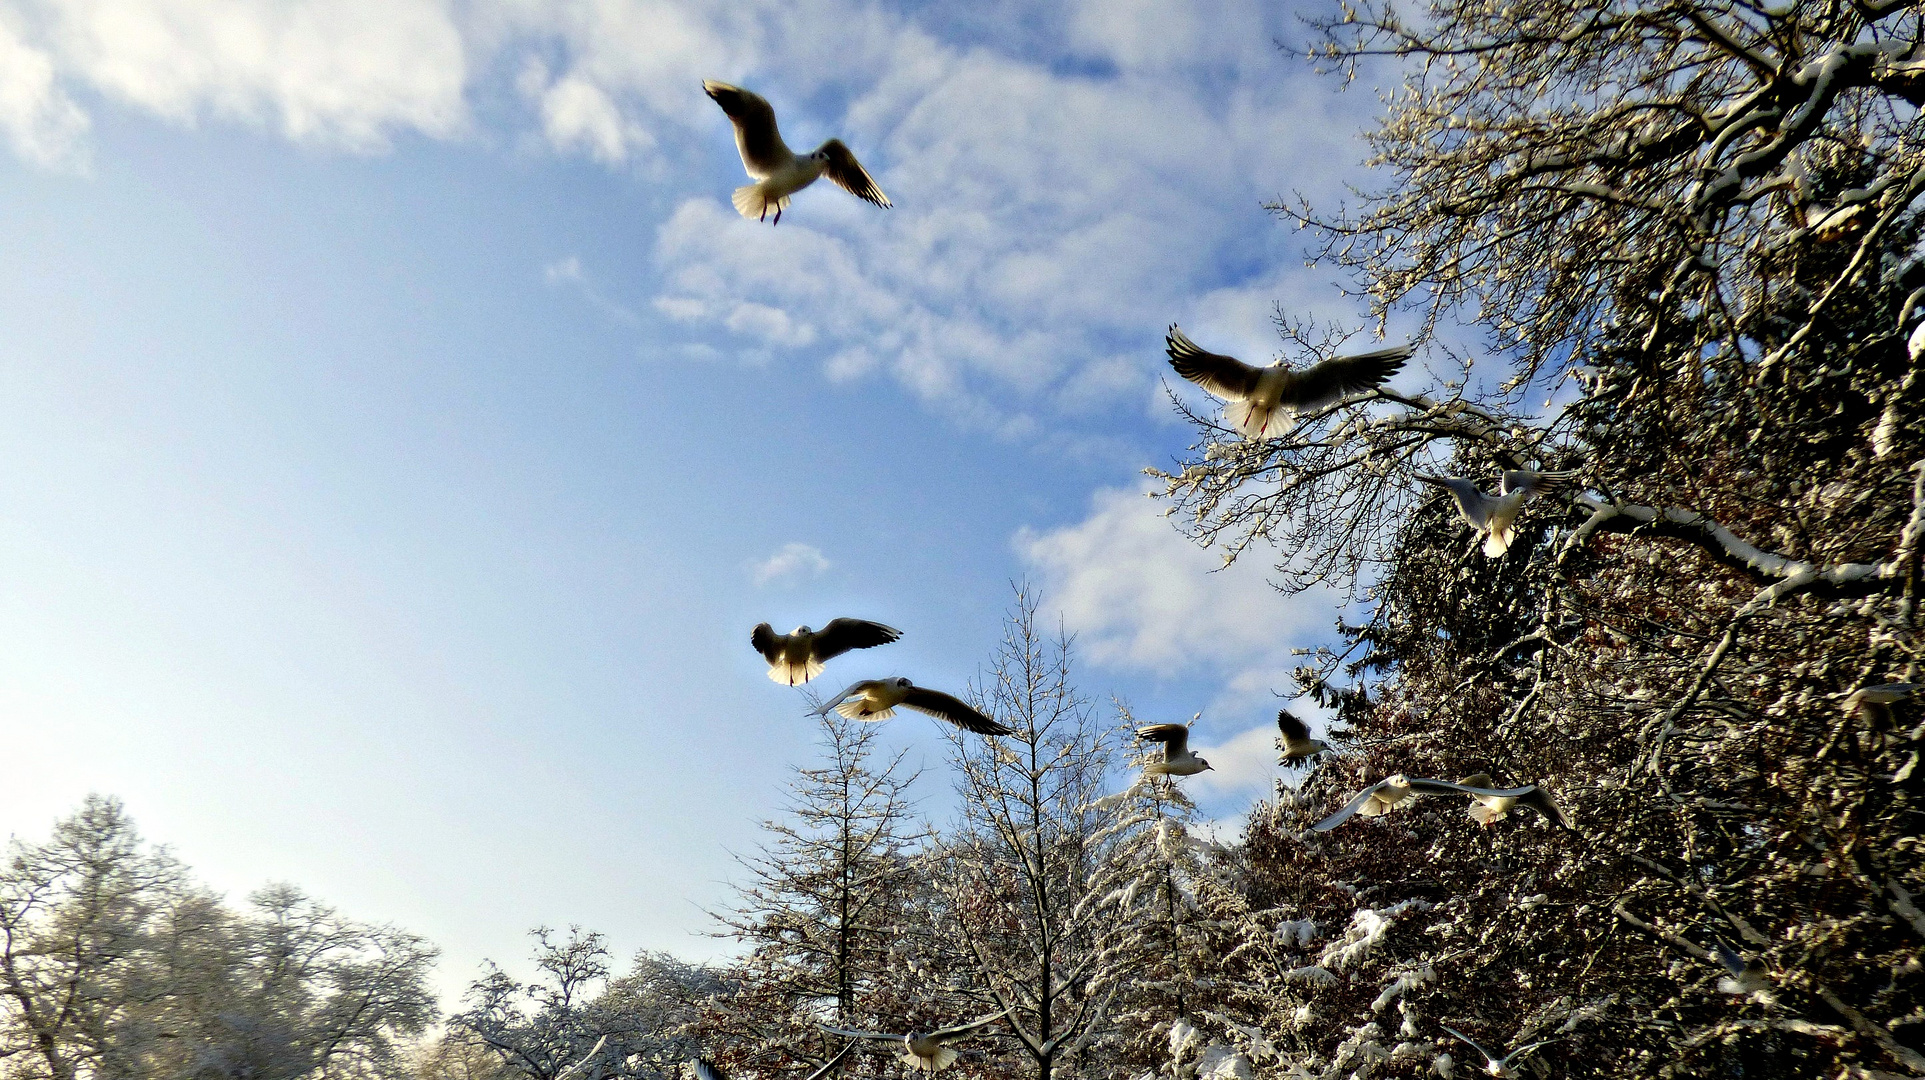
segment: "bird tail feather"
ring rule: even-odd
[[[895,715],[894,707],[873,711],[866,711],[866,700],[861,697],[855,697],[836,705],[836,711],[845,718],[870,722],[884,720]]]
[[[772,199],[759,183],[736,188],[732,195],[732,204],[739,214],[745,218],[759,220],[772,213],[778,214],[789,206],[790,198],[786,195]]]
[[[768,676],[772,681],[793,687],[807,683],[822,673],[825,666],[818,660],[812,658],[805,663],[795,664],[785,661],[771,665],[768,671]]]
[[[1247,399],[1228,402],[1225,407],[1225,420],[1246,439],[1263,438],[1277,413],[1276,409],[1266,409]]]
[[[905,1048],[903,1055],[903,1060],[913,1068],[932,1073],[943,1070],[953,1064],[960,1057],[959,1052],[946,1046],[941,1046],[928,1058],[922,1057]]]
[[[1502,815],[1504,811],[1480,802],[1473,802],[1467,809],[1468,815],[1482,825],[1488,825]]]

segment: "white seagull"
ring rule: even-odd
[[[1501,1059],[1496,1058],[1482,1046],[1462,1033],[1448,1026],[1439,1024],[1442,1028],[1480,1053],[1487,1060],[1483,1071],[1486,1075],[1503,1080],[1514,1077],[1518,1074],[1511,1067],[1512,1061],[1540,1047],[1557,1040],[1553,1039],[1537,1041],[1515,1049]]]
[[[1715,942],[1715,951],[1720,962],[1730,974],[1717,984],[1719,990],[1726,994],[1740,996],[1769,991],[1772,987],[1768,971],[1761,959],[1755,958],[1748,961],[1722,942]]]
[[[1517,805],[1530,806],[1564,828],[1572,827],[1546,795],[1541,802],[1532,797],[1540,788],[1533,784],[1509,789],[1497,789],[1396,774],[1379,781],[1362,791],[1341,809],[1311,827],[1312,831],[1321,832],[1329,831],[1355,815],[1370,817],[1385,814],[1417,795],[1467,795],[1477,799],[1510,800],[1503,804],[1506,811]],[[1548,804],[1555,815],[1544,808]]]
[[[1484,539],[1483,551],[1487,557],[1496,558],[1506,554],[1513,539],[1515,520],[1528,500],[1536,495],[1554,493],[1579,475],[1576,470],[1549,472],[1526,470],[1510,470],[1503,473],[1499,495],[1488,495],[1478,489],[1473,481],[1461,477],[1414,475],[1418,481],[1447,489],[1454,498],[1463,517]]]
[[[1530,785],[1523,789],[1528,793],[1520,796],[1481,794],[1485,790],[1496,790],[1494,780],[1486,773],[1477,773],[1458,781],[1462,787],[1481,790],[1470,792],[1471,804],[1467,810],[1468,816],[1486,826],[1518,806],[1528,807],[1563,828],[1574,829],[1567,814],[1555,801],[1547,790],[1538,785]]]
[[[891,643],[899,639],[901,632],[878,622],[849,618],[835,618],[818,632],[807,626],[799,626],[789,634],[776,634],[769,623],[758,624],[752,631],[751,644],[769,662],[768,676],[771,680],[791,686],[803,685],[821,673],[825,661],[853,649],[869,648]]]
[[[1279,746],[1283,763],[1294,764],[1330,749],[1324,741],[1311,738],[1306,724],[1286,710],[1280,710],[1277,717],[1280,734]]]
[[[849,1038],[882,1041],[900,1041],[903,1047],[902,1060],[913,1068],[932,1073],[948,1067],[959,1057],[958,1052],[945,1045],[951,1041],[962,1038],[1004,1017],[1008,1013],[1006,1009],[960,1025],[926,1033],[895,1034],[847,1030],[824,1026],[823,1031]]]
[[[825,715],[832,708],[846,718],[868,721],[890,718],[898,705],[954,723],[967,730],[984,735],[1008,735],[1013,731],[952,695],[916,686],[907,677],[857,681],[816,710],[816,715]]]
[[[713,80],[705,80],[702,87],[730,118],[745,172],[758,183],[736,188],[731,201],[742,217],[764,221],[772,210],[777,224],[792,195],[826,174],[830,180],[859,198],[887,209],[892,203],[844,143],[832,138],[807,155],[797,156],[782,140],[772,107],[763,97],[745,89]]]
[[[1194,775],[1214,767],[1187,747],[1188,725],[1171,723],[1141,727],[1135,732],[1139,740],[1162,742],[1164,746],[1164,761],[1148,763],[1144,769],[1145,775],[1184,776]]]
[[[1908,682],[1867,686],[1856,689],[1844,699],[1843,707],[1847,715],[1870,718],[1882,718],[1889,723],[1892,714],[1891,706],[1913,698],[1920,685]]]
[[[805,1080],[821,1080],[843,1060],[855,1046],[855,1042],[851,1041],[844,1044],[842,1050],[809,1075]],[[705,1058],[698,1058],[695,1063],[695,1071],[699,1080],[729,1080],[728,1075],[712,1062]]]
[[[1257,439],[1282,430],[1299,413],[1323,408],[1356,393],[1371,390],[1393,376],[1414,352],[1408,344],[1324,361],[1299,369],[1280,363],[1258,368],[1230,356],[1203,351],[1172,323],[1165,338],[1170,362],[1177,373],[1225,401],[1225,420],[1247,439]]]

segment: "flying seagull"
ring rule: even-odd
[[[733,124],[736,143],[747,174],[759,182],[736,188],[731,201],[742,217],[764,220],[772,210],[777,224],[792,195],[826,174],[830,180],[859,198],[886,209],[892,204],[845,144],[832,138],[807,155],[797,156],[783,143],[773,110],[765,98],[745,89],[713,80],[705,80],[703,89],[723,109]]]
[[[1468,815],[1481,824],[1487,825],[1519,806],[1528,807],[1559,826],[1568,830],[1574,829],[1567,814],[1555,801],[1547,790],[1539,785],[1529,785],[1522,789],[1528,793],[1518,796],[1470,793],[1471,803],[1467,810]],[[1459,781],[1459,786],[1481,790],[1499,790],[1488,773],[1476,773]]]
[[[1311,827],[1316,832],[1329,831],[1355,815],[1374,817],[1387,813],[1417,795],[1461,794],[1475,798],[1508,799],[1505,810],[1515,805],[1526,805],[1545,812],[1530,795],[1539,790],[1536,784],[1508,789],[1497,789],[1396,774],[1379,781],[1362,791],[1341,809]],[[1566,828],[1570,827],[1559,812],[1554,816],[1546,812],[1547,817]]]
[[[855,1041],[846,1042],[838,1053],[808,1076],[805,1080],[820,1080],[835,1068],[851,1051],[856,1045]],[[695,1071],[699,1080],[729,1080],[728,1075],[712,1062],[705,1058],[698,1058],[695,1063]]]
[[[1541,472],[1529,470],[1510,470],[1503,473],[1499,495],[1488,495],[1478,489],[1473,481],[1461,477],[1414,475],[1419,481],[1446,489],[1453,496],[1464,519],[1484,537],[1483,551],[1487,557],[1498,558],[1506,553],[1513,538],[1513,525],[1525,502],[1536,495],[1552,493],[1566,485],[1578,475],[1577,471]]]
[[[1767,969],[1761,959],[1755,958],[1748,961],[1722,942],[1715,942],[1715,951],[1720,962],[1730,974],[1718,982],[1718,988],[1721,992],[1732,995],[1746,995],[1770,990],[1771,984]]]
[[[1225,417],[1243,437],[1254,440],[1283,429],[1297,413],[1312,411],[1331,405],[1354,393],[1371,390],[1393,376],[1414,352],[1408,344],[1325,361],[1300,369],[1280,363],[1258,368],[1230,356],[1202,351],[1173,323],[1166,334],[1166,348],[1172,365],[1179,375],[1226,401]]]
[[[758,624],[751,633],[751,644],[769,662],[769,679],[791,686],[803,685],[821,673],[825,661],[853,649],[870,648],[894,642],[900,637],[900,631],[880,623],[862,619],[836,618],[818,632],[807,626],[799,626],[789,634],[776,634],[769,623]]]
[[[957,1026],[926,1033],[893,1034],[847,1030],[824,1026],[823,1030],[833,1034],[855,1039],[883,1041],[900,1041],[903,1046],[902,1060],[913,1068],[932,1073],[946,1068],[958,1058],[958,1052],[948,1047],[946,1043],[964,1037],[1004,1017],[1009,1010],[1005,1009]]]
[[[899,705],[954,723],[967,730],[986,735],[1009,735],[1012,731],[959,699],[945,693],[916,686],[907,678],[895,678],[858,681],[816,710],[816,715],[825,715],[832,708],[844,717],[867,721],[886,719],[894,714],[894,708]]]
[[[1843,707],[1847,715],[1862,717],[1881,717],[1889,722],[1891,715],[1891,706],[1910,699],[1919,690],[1919,683],[1891,683],[1858,688],[1844,699]]]
[[[1277,719],[1281,735],[1280,746],[1283,763],[1292,764],[1308,759],[1330,748],[1325,742],[1311,738],[1306,724],[1286,710],[1280,710]]]
[[[1483,1071],[1490,1077],[1499,1078],[1513,1078],[1518,1074],[1511,1067],[1512,1061],[1540,1047],[1556,1040],[1552,1039],[1533,1042],[1515,1049],[1501,1059],[1496,1058],[1482,1046],[1462,1033],[1446,1025],[1439,1025],[1447,1032],[1469,1045],[1486,1058],[1486,1064]]]
[[[1147,764],[1143,770],[1147,775],[1190,776],[1213,768],[1207,761],[1187,748],[1188,725],[1170,723],[1137,728],[1136,737],[1140,740],[1160,742],[1164,744],[1164,761]]]

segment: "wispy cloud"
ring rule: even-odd
[[[591,305],[618,322],[634,324],[639,321],[635,313],[626,307],[609,299],[588,275],[578,256],[570,255],[543,266],[543,277],[550,286],[573,288]]]
[[[793,583],[800,580],[819,576],[831,568],[832,564],[817,547],[799,542],[789,542],[768,558],[751,566],[751,575],[756,586]]]

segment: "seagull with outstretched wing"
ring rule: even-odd
[[[1277,718],[1280,735],[1279,742],[1282,764],[1295,764],[1313,757],[1330,749],[1324,741],[1311,738],[1308,726],[1287,710],[1280,710]]]
[[[902,632],[879,622],[850,618],[835,618],[819,631],[801,625],[789,634],[777,634],[767,622],[756,625],[751,634],[751,644],[769,663],[768,675],[771,680],[791,686],[803,685],[821,673],[825,661],[854,649],[870,648],[894,642],[900,638]]]
[[[1010,1011],[1005,1009],[956,1026],[926,1033],[894,1034],[848,1030],[824,1026],[823,1031],[848,1038],[881,1041],[899,1041],[903,1047],[902,1060],[913,1068],[932,1073],[948,1067],[958,1058],[959,1053],[945,1044],[971,1034],[1003,1018]]]
[[[954,723],[967,730],[984,735],[1008,735],[1013,731],[952,695],[914,685],[907,677],[858,681],[814,711],[823,716],[831,709],[850,719],[873,721],[892,717],[897,705]]]
[[[1374,817],[1385,814],[1417,795],[1468,795],[1475,799],[1489,798],[1509,801],[1504,804],[1506,810],[1515,805],[1528,805],[1563,827],[1571,828],[1561,811],[1545,797],[1551,811],[1530,797],[1540,789],[1537,784],[1508,789],[1497,789],[1396,774],[1381,780],[1360,792],[1339,810],[1311,827],[1312,831],[1327,832],[1354,816]]]
[[[809,1075],[805,1080],[820,1080],[833,1070],[853,1049],[857,1045],[855,1041],[848,1041],[838,1053]],[[698,1080],[729,1080],[727,1074],[712,1062],[705,1058],[699,1058],[693,1063]]]
[[[1730,995],[1739,996],[1769,992],[1772,985],[1768,969],[1761,959],[1755,957],[1748,960],[1722,942],[1715,942],[1715,952],[1720,962],[1729,973],[1727,977],[1720,979],[1717,985],[1720,991]]]
[[[1528,470],[1509,470],[1503,473],[1499,495],[1491,496],[1479,490],[1474,482],[1466,478],[1415,474],[1418,481],[1445,489],[1453,496],[1463,518],[1484,538],[1483,551],[1487,557],[1498,558],[1506,553],[1514,537],[1514,523],[1526,502],[1538,495],[1554,493],[1570,483],[1578,474],[1577,470],[1546,472]]]
[[[1533,1042],[1517,1048],[1501,1059],[1496,1058],[1482,1046],[1462,1033],[1448,1026],[1439,1024],[1442,1028],[1480,1053],[1487,1060],[1483,1071],[1486,1075],[1503,1080],[1517,1076],[1517,1072],[1510,1066],[1513,1061],[1555,1040],[1550,1039]]]
[[[1182,776],[1194,775],[1213,768],[1207,761],[1190,750],[1187,745],[1189,730],[1188,725],[1171,723],[1139,727],[1135,736],[1140,740],[1160,742],[1164,747],[1164,761],[1148,763],[1144,768],[1145,775]]]
[[[1230,356],[1203,351],[1172,323],[1165,338],[1170,362],[1178,374],[1226,402],[1225,419],[1248,440],[1278,433],[1299,413],[1313,411],[1337,403],[1348,396],[1372,390],[1397,373],[1414,351],[1407,345],[1326,360],[1301,369],[1280,363],[1258,368]]]
[[[1527,785],[1525,789],[1497,789],[1493,778],[1487,773],[1476,773],[1459,781],[1459,785],[1474,790],[1470,792],[1471,805],[1466,809],[1469,816],[1481,824],[1487,825],[1518,807],[1524,807],[1535,811],[1546,819],[1567,830],[1575,830],[1569,816],[1542,785]],[[1526,790],[1527,794],[1518,796],[1483,794],[1477,792],[1491,790]]]
[[[785,145],[778,128],[774,112],[767,100],[746,89],[713,80],[705,80],[702,87],[731,120],[738,150],[747,175],[758,182],[735,189],[731,202],[743,217],[764,221],[772,210],[777,224],[792,195],[823,176],[859,198],[885,209],[892,205],[872,177],[843,142],[832,138],[810,153],[799,157]]]

